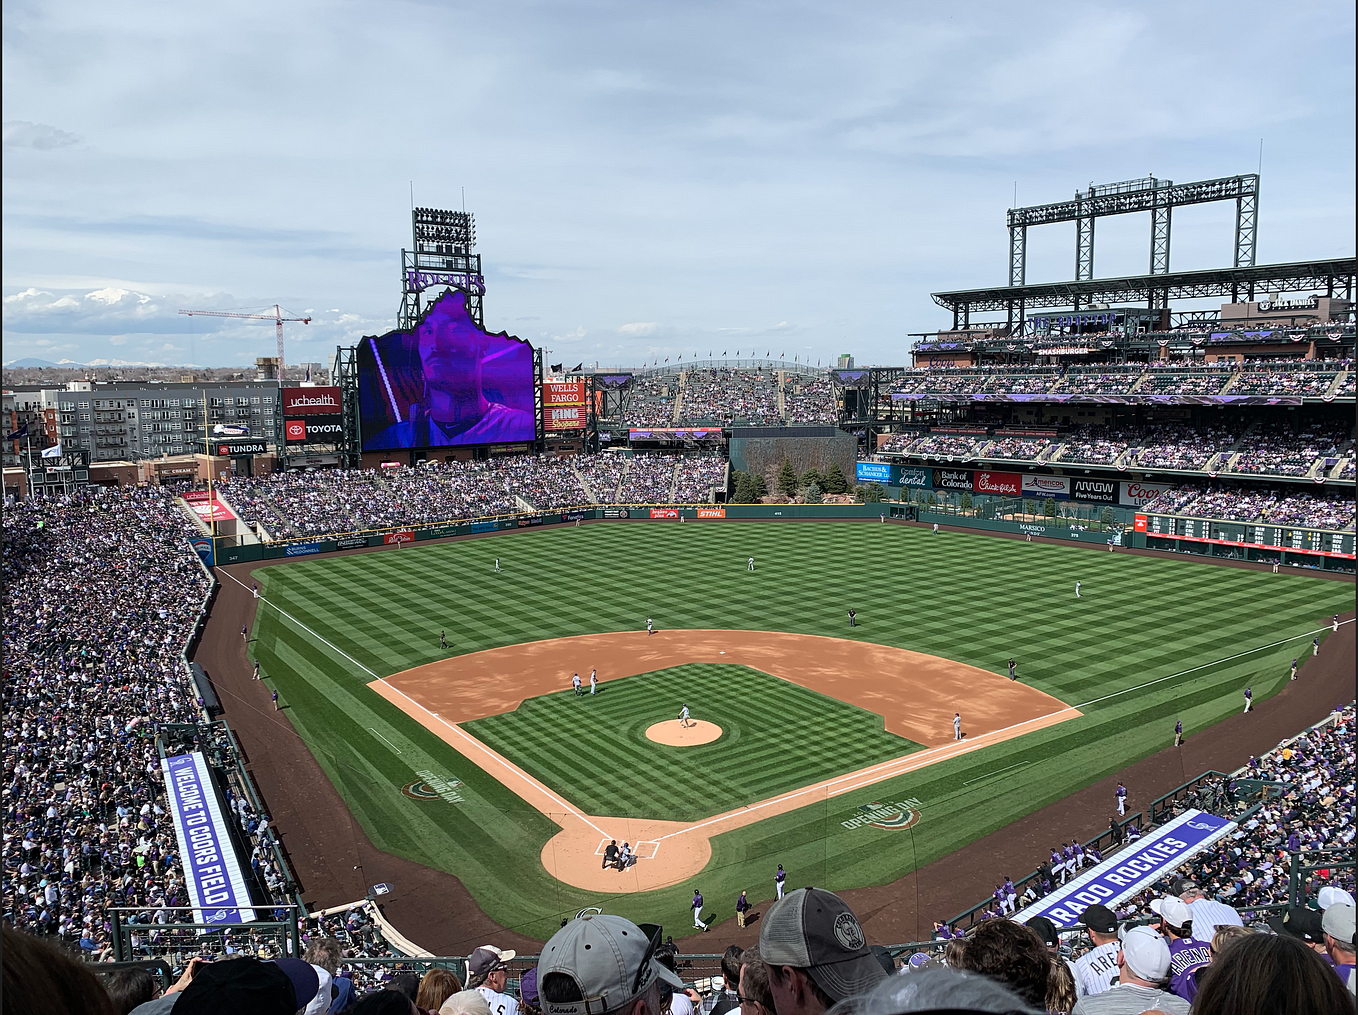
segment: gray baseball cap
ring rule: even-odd
[[[660,939],[660,927],[650,928],[650,933],[623,917],[605,914],[587,914],[571,921],[557,932],[543,947],[537,967],[539,995],[544,1015],[599,1015],[619,1009],[642,995],[659,979],[678,989],[684,987],[681,979],[654,959],[655,948]],[[566,975],[576,983],[584,1000],[552,1003],[543,988],[548,977],[554,973]]]
[[[887,976],[886,972],[871,952],[856,916],[842,899],[829,891],[809,887],[792,891],[773,905],[761,922],[759,947],[761,959],[770,965],[805,969],[816,984],[835,1001],[866,992]]]

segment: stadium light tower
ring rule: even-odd
[[[475,218],[470,212],[416,207],[412,212],[412,250],[402,250],[402,300],[398,315],[397,328],[404,330],[414,327],[422,312],[423,293],[430,288],[452,288],[465,294],[468,313],[478,326],[484,326],[482,303],[485,288],[480,255],[472,252],[475,242]]]

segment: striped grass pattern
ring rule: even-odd
[[[549,878],[537,857],[557,827],[365,686],[372,679],[448,656],[532,640],[598,632],[643,629],[649,615],[661,629],[720,628],[800,632],[891,644],[1003,673],[1012,655],[1021,679],[1077,707],[1101,697],[1078,719],[886,781],[857,796],[815,804],[718,836],[701,884],[710,899],[750,889],[752,900],[767,896],[775,863],[784,862],[795,883],[844,888],[889,881],[1168,745],[1177,718],[1190,736],[1241,708],[1246,685],[1260,703],[1287,681],[1288,663],[1309,648],[1309,637],[1219,663],[1230,656],[1313,629],[1353,603],[1353,586],[1297,574],[1273,575],[1174,559],[1153,558],[876,523],[798,522],[712,522],[680,525],[646,521],[514,532],[435,545],[270,566],[257,571],[264,597],[249,647],[298,730],[378,847],[457,874],[494,918],[523,933],[548,937],[561,918],[600,900]],[[632,766],[602,765],[612,784],[594,783],[599,797],[664,800],[680,780],[658,754],[638,753]],[[862,802],[920,799],[921,822],[906,833],[841,826]],[[609,911],[683,927],[687,921],[684,889],[609,899]],[[411,800],[399,791],[423,769],[458,781],[465,804]],[[711,800],[705,814],[739,803],[743,784],[734,784],[730,801]],[[1107,813],[1089,815],[1089,833],[1107,825]],[[1147,682],[1205,664],[1193,673],[1145,687]],[[579,749],[579,770],[590,772],[591,756]],[[860,626],[849,629],[845,610],[856,608]],[[448,631],[449,651],[439,649],[439,630]],[[1133,808],[1148,804],[1131,786]],[[665,697],[662,717],[679,706]]]
[[[596,695],[577,696],[570,689],[525,701],[514,712],[463,723],[466,730],[590,814],[680,820],[696,820],[919,749],[919,745],[885,730],[882,717],[759,671],[740,665],[688,664],[601,684]],[[716,722],[724,731],[718,741],[695,747],[662,746],[646,738],[645,731],[654,722],[674,721],[684,703],[695,718]]]

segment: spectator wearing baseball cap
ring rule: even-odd
[[[1351,994],[1355,992],[1355,950],[1354,945],[1355,923],[1355,906],[1347,904],[1336,903],[1327,908],[1322,917],[1322,929],[1326,950],[1334,965],[1334,970]]]
[[[1085,909],[1080,918],[1080,923],[1085,927],[1094,947],[1076,960],[1074,969],[1079,996],[1095,995],[1108,991],[1116,980],[1118,973],[1117,959],[1119,948],[1117,936],[1117,920],[1115,914],[1105,906],[1095,904]]]
[[[1188,905],[1196,934],[1199,938],[1210,940],[1218,927],[1230,925],[1242,926],[1243,922],[1238,912],[1230,906],[1211,899],[1203,891],[1196,882],[1188,879],[1180,879],[1174,886],[1173,894],[1178,895],[1181,901]]]
[[[1151,927],[1141,926],[1128,929],[1121,938],[1118,959],[1119,982],[1117,986],[1100,994],[1081,998],[1072,1011],[1072,1015],[1137,1015],[1148,1010],[1157,1010],[1168,1015],[1190,1015],[1190,1004],[1182,998],[1163,989],[1169,977],[1171,962],[1169,948],[1165,940]]]
[[[661,983],[682,991],[683,981],[653,958],[661,942],[662,928],[652,924],[643,928],[617,915],[587,914],[567,923],[544,946],[538,962],[538,989],[544,1015],[661,1015]]]
[[[171,1010],[178,1015],[230,1015],[246,1011],[260,1015],[293,1015],[308,1005],[318,992],[320,982],[315,967],[299,959],[285,958],[269,961],[247,956],[220,961],[200,963],[182,992],[166,996],[176,997]],[[138,1007],[149,1010],[157,1001]]]
[[[1054,923],[1045,916],[1036,916],[1025,922],[1025,926],[1032,930],[1043,943],[1054,962],[1062,965],[1067,969],[1074,984],[1075,995],[1079,997],[1079,977],[1074,963],[1060,954],[1061,943],[1059,933]],[[1047,1003],[1048,1009],[1056,1009],[1054,1005]]]
[[[869,991],[888,975],[870,952],[866,938],[854,913],[838,896],[826,890],[809,887],[795,890],[774,904],[762,920],[759,945],[761,957],[766,966],[777,1015],[819,1015],[840,1000]]]
[[[1170,988],[1173,993],[1191,1003],[1197,991],[1196,970],[1211,963],[1210,943],[1195,939],[1192,930],[1192,919],[1188,906],[1178,898],[1171,896],[1151,901],[1150,907],[1160,918],[1159,930],[1168,942],[1171,959]]]
[[[1346,904],[1351,906],[1355,904],[1354,897],[1344,889],[1333,886],[1323,886],[1318,893],[1318,909],[1323,912],[1335,904]]]
[[[519,1004],[517,999],[504,992],[508,976],[507,963],[517,956],[514,950],[502,950],[492,945],[484,945],[475,949],[468,958],[468,987],[477,990],[484,996],[495,1015],[518,1015]]]
[[[1282,916],[1269,919],[1268,924],[1275,934],[1295,937],[1320,956],[1329,965],[1333,966],[1333,962],[1329,957],[1325,947],[1321,912],[1302,906],[1289,908]]]

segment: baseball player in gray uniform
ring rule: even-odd
[[[954,740],[962,740],[961,725],[961,720],[960,713],[956,713],[953,720],[954,732]]]

